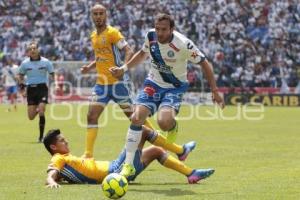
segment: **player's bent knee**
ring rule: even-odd
[[[166,152],[162,147],[154,146],[152,146],[150,151],[152,156],[155,158],[159,158],[165,154]]]
[[[144,121],[140,119],[131,117],[131,122],[133,125],[142,126],[144,123]]]
[[[133,113],[131,117],[131,123],[135,125],[142,126],[144,124],[145,120],[145,119],[138,116],[137,114]]]
[[[163,165],[163,164],[168,156],[168,153],[163,148],[159,147],[158,148],[155,153],[155,156],[158,162]]]
[[[166,151],[161,147],[156,147],[155,152],[156,150],[156,155],[159,156],[163,155]]]
[[[169,131],[173,126],[173,120],[158,120],[158,124],[161,130],[164,131]]]

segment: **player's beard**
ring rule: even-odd
[[[101,22],[95,22],[95,24],[97,28],[101,28],[105,25],[104,21],[99,21]]]
[[[158,37],[158,41],[162,44],[165,44],[171,42],[172,36],[172,32],[168,37],[162,38]]]
[[[105,27],[106,25],[106,18],[102,20],[100,20],[94,21],[94,23],[97,28],[97,29],[101,29]]]

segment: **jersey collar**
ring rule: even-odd
[[[30,56],[30,61],[40,61],[41,60],[41,56],[40,56],[36,59],[32,59]]]
[[[172,44],[172,42],[174,38],[174,34],[172,33],[170,40],[166,43],[163,44],[161,43],[157,40],[157,42],[161,45],[169,45],[171,42]]]

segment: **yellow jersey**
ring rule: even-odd
[[[50,170],[57,170],[60,176],[64,179],[70,183],[85,183],[94,184],[101,183],[102,181],[109,172],[110,161],[95,161],[94,158],[81,158],[74,156],[70,154],[54,154],[48,167],[47,173]]]
[[[125,42],[124,37],[119,30],[113,27],[108,25],[104,31],[98,34],[96,30],[91,33],[91,38],[92,46],[94,51],[96,62],[97,80],[97,84],[106,85],[111,85],[119,81],[110,73],[109,68],[116,66],[122,66],[120,51],[118,51],[128,44]]]

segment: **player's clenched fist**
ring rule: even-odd
[[[119,79],[120,78],[122,77],[127,68],[124,64],[122,67],[117,67],[117,66],[109,68],[109,70],[114,77]]]

